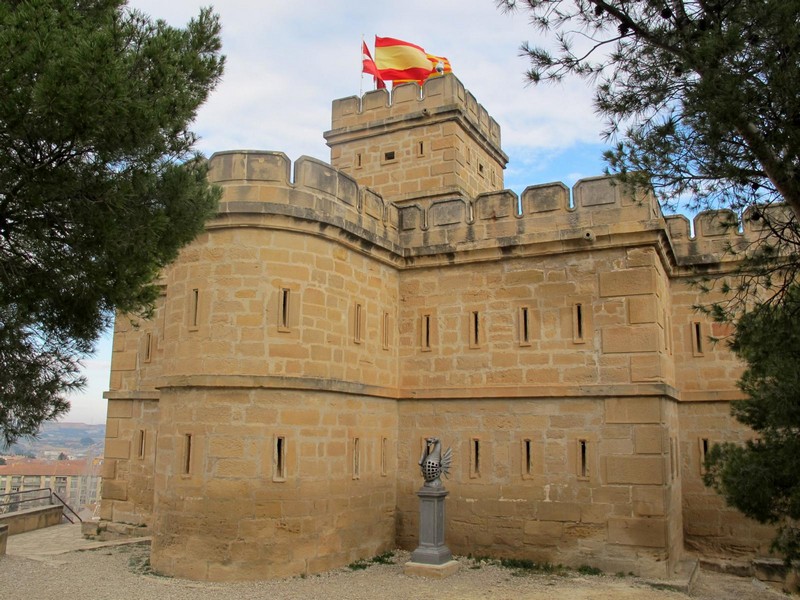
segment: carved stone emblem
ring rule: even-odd
[[[439,488],[443,487],[441,476],[449,477],[449,473],[452,457],[452,449],[449,448],[442,453],[440,439],[432,437],[426,439],[425,447],[421,458],[419,462],[422,476],[424,479],[424,487]]]

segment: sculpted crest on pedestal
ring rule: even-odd
[[[443,487],[441,476],[449,477],[449,471],[452,459],[452,449],[449,448],[442,453],[440,438],[431,437],[426,439],[425,447],[419,463],[425,487],[439,488]]]

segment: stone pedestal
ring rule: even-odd
[[[442,488],[423,487],[417,492],[420,502],[419,547],[412,553],[410,561],[406,563],[404,570],[406,574],[442,578],[454,574],[458,569],[458,563],[452,559],[452,553],[444,543],[445,499],[449,492]]]

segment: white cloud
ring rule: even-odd
[[[306,0],[303,4],[230,0],[214,8],[219,12],[223,28],[223,52],[228,56],[225,78],[198,115],[196,129],[204,139],[200,147],[205,153],[236,148],[253,148],[284,151],[293,158],[305,153],[326,160],[329,154],[321,133],[330,127],[330,104],[333,99],[360,93],[360,43],[362,34],[371,48],[375,34],[405,39],[450,59],[457,76],[502,126],[504,143],[509,148],[561,149],[578,143],[596,143],[601,126],[591,107],[591,90],[581,81],[568,81],[560,86],[527,87],[524,74],[528,62],[518,55],[521,41],[537,41],[538,32],[529,25],[524,14],[508,15],[496,9],[492,0],[394,1],[368,3],[358,0]],[[180,26],[199,11],[202,1],[179,0],[166,4],[152,0],[132,0],[129,5]],[[369,77],[363,78],[365,90],[372,86]]]

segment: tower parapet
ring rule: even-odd
[[[209,180],[223,189],[221,214],[243,213],[280,214],[335,226],[396,253],[400,253],[398,231],[399,214],[396,208],[388,205],[377,193],[361,186],[347,174],[311,157],[303,156],[295,161],[293,179],[290,159],[282,152],[241,150],[216,153],[209,159]]]
[[[245,151],[216,152],[209,161],[209,179],[223,188],[221,214],[247,213],[278,214],[333,226],[394,255],[396,259],[484,247],[508,248],[532,243],[591,244],[610,235],[664,230],[677,265],[709,265],[738,259],[736,253],[768,233],[764,223],[746,216],[741,225],[736,214],[728,210],[705,211],[695,216],[692,229],[688,218],[682,215],[664,216],[650,189],[632,193],[624,186],[615,184],[613,178],[605,176],[581,179],[571,189],[559,182],[528,186],[520,196],[510,190],[491,191],[471,196],[461,193],[431,198],[426,201],[396,203],[385,200],[375,191],[360,184],[349,174],[313,158],[302,156],[293,164],[283,152]],[[782,209],[773,207],[769,213],[778,219]]]
[[[331,151],[331,164],[352,174],[359,182],[375,190],[387,200],[399,203],[428,200],[451,194],[470,196],[503,189],[503,171],[508,160],[500,145],[500,126],[454,76],[447,75],[426,81],[422,87],[414,83],[399,85],[390,93],[386,90],[375,90],[360,97],[349,97],[333,101],[332,129],[324,134]]]
[[[575,242],[592,243],[599,237],[615,233],[627,233],[664,228],[663,217],[654,196],[649,192],[631,194],[622,186],[614,185],[613,179],[608,177],[595,177],[581,180],[574,185],[571,204],[569,189],[562,183],[552,183],[527,187],[520,198],[511,190],[483,193],[472,199],[460,197],[437,200],[428,205],[414,204],[399,206],[401,243],[413,254],[427,254],[453,250],[461,244],[508,247],[541,242]]]
[[[685,215],[671,215],[666,217],[667,227],[674,251],[680,263],[688,265],[711,265],[722,262],[738,260],[753,245],[773,234],[767,222],[775,225],[789,222],[791,215],[787,205],[776,205],[757,209],[748,209],[741,218],[733,211],[726,209],[703,211],[694,216],[692,224]]]

